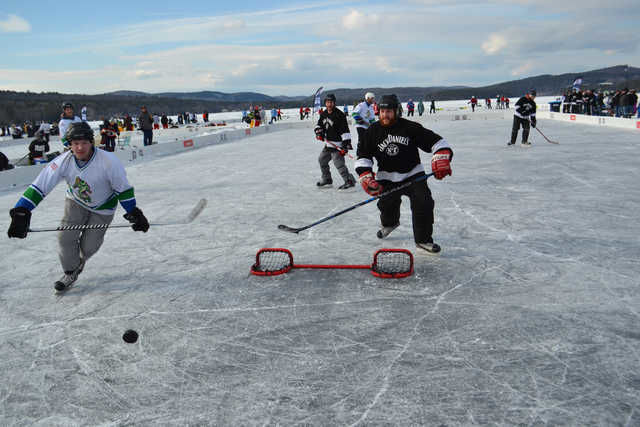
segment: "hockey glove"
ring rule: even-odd
[[[31,212],[27,209],[23,207],[18,207],[10,210],[9,212],[12,219],[8,232],[8,238],[26,238],[30,224]]]
[[[366,121],[365,120],[361,118],[357,118],[356,120],[355,118],[356,123],[360,125],[366,125]]]
[[[359,181],[363,188],[369,195],[373,196],[377,196],[383,192],[383,188],[379,182],[375,180],[375,174],[370,171],[364,173],[359,176]]]
[[[534,129],[536,127],[537,123],[537,121],[535,117],[531,117],[530,120],[531,125]]]
[[[142,231],[146,233],[149,228],[149,224],[147,219],[139,208],[136,207],[126,214],[122,216],[132,224],[132,229],[135,231]]]
[[[448,175],[452,175],[451,165],[450,167],[451,152],[448,150],[441,150],[433,154],[431,164],[432,170],[436,179],[440,180],[441,179]]]
[[[351,142],[351,140],[345,140],[342,142],[342,146],[345,151],[348,151],[353,149]]]
[[[324,131],[321,127],[317,126],[315,129],[316,139],[320,141],[324,141]]]

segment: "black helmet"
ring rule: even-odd
[[[62,106],[63,111],[66,108],[70,108],[74,110],[74,107],[72,103],[68,102],[64,102],[63,101]]]
[[[530,89],[529,92],[530,95],[535,97],[536,95],[537,97],[536,93],[537,93],[535,89]]]
[[[69,125],[66,131],[64,136],[66,141],[70,143],[71,141],[76,140],[88,140],[92,142],[94,141],[94,133],[88,123],[84,122],[74,122]]]
[[[383,95],[379,103],[378,102],[378,107],[380,110],[383,109],[390,109],[394,110],[397,115],[399,104],[399,102],[397,97],[394,93],[390,95]]]
[[[333,101],[334,103],[336,102],[336,98],[334,94],[327,94],[324,99],[325,104],[327,100],[328,101]]]

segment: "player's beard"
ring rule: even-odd
[[[389,119],[380,117],[380,122],[381,126],[385,127],[389,127],[394,125],[397,121],[397,113],[394,113],[394,114],[393,118]]]

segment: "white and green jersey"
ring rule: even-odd
[[[128,213],[136,204],[133,187],[129,184],[124,167],[118,158],[112,153],[95,147],[93,154],[89,161],[81,165],[73,155],[71,151],[66,152],[57,157],[48,164],[24,193],[17,205],[24,206],[31,210],[37,206],[47,194],[51,192],[60,181],[64,179],[68,186],[66,197],[71,199],[85,208],[98,214],[109,215],[114,213],[119,201]]]

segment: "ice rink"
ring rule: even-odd
[[[444,247],[441,256],[417,256],[414,276],[397,280],[377,279],[367,271],[295,270],[283,276],[262,278],[248,274],[259,247],[289,247],[297,262],[367,264],[378,247],[414,249],[408,200],[403,202],[401,226],[384,241],[377,240],[378,212],[374,202],[296,235],[277,230],[278,223],[300,227],[369,197],[359,188],[337,191],[341,180],[333,168],[334,189],[317,190],[319,143],[314,140],[312,129],[281,131],[127,167],[141,209],[152,222],[182,219],[201,197],[210,204],[191,225],[156,227],[144,234],[125,229],[108,231],[103,248],[90,260],[74,288],[61,298],[55,297],[52,283],[60,277],[56,233],[33,233],[24,240],[1,238],[0,335],[0,424],[52,426],[89,425],[474,425],[640,426],[640,224],[640,141],[636,132],[539,120],[540,129],[561,145],[548,144],[533,130],[531,148],[507,147],[511,120],[438,121],[429,126],[448,140],[454,149],[453,175],[440,182],[428,179],[436,202],[435,240]],[[62,214],[65,187],[63,183],[34,210],[31,227],[57,226]],[[23,189],[0,193],[0,228],[7,233],[9,214]],[[141,334],[136,344],[123,343],[122,333],[131,327]],[[121,207],[113,223],[123,223]],[[422,153],[423,164],[429,164],[430,154]]]

